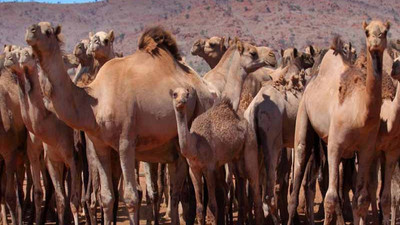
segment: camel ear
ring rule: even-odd
[[[109,30],[108,37],[109,41],[112,42],[114,41],[114,32],[112,29],[110,32]]]
[[[363,21],[362,25],[364,30],[366,30],[366,29],[368,25],[366,21]]]
[[[295,47],[293,50],[294,57],[297,58],[298,56],[298,51]]]
[[[5,44],[4,47],[4,52],[11,52],[11,45],[9,45]]]
[[[311,45],[308,47],[310,48],[310,52],[311,56],[314,56],[315,54],[315,50],[313,46]]]
[[[169,96],[170,94],[171,98],[173,98],[173,94],[174,92],[171,88],[169,91]]]
[[[54,31],[54,33],[57,37],[60,33],[61,35],[61,25],[57,25]]]
[[[384,25],[385,25],[387,32],[389,30],[391,25],[390,21],[386,21]]]
[[[89,39],[91,40],[94,35],[93,32],[89,32]]]
[[[284,55],[284,50],[282,48],[280,51],[281,53],[282,58]]]
[[[222,51],[224,48],[225,37],[222,37],[220,41],[220,50]]]
[[[241,54],[242,54],[244,50],[243,44],[238,38],[236,42],[236,43],[238,50],[240,53]]]

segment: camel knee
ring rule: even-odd
[[[335,211],[335,207],[336,209],[337,204],[339,204],[339,197],[337,193],[336,192],[328,191],[325,197],[324,202],[324,209],[325,211],[328,215],[332,215]]]
[[[105,194],[104,196],[102,193],[101,197],[101,201],[99,201],[101,205],[104,209],[111,209],[112,211],[114,203],[115,199],[114,199],[113,195],[110,194],[110,195]]]
[[[355,200],[357,201],[356,204],[357,212],[358,210],[361,214],[360,215],[366,214],[368,211],[369,206],[371,201],[370,198],[369,194],[367,190],[363,189],[364,190],[361,190],[359,195],[357,199]]]

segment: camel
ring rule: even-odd
[[[146,30],[140,38],[138,51],[130,56],[112,59],[101,68],[95,80],[85,88],[76,87],[69,78],[62,63],[59,34],[61,33],[61,26],[53,27],[49,22],[42,22],[30,26],[27,30],[25,38],[28,44],[32,46],[34,52],[38,57],[45,76],[49,81],[48,85],[44,87],[44,95],[50,99],[59,118],[73,128],[85,131],[95,147],[97,158],[87,160],[95,160],[99,170],[101,186],[101,201],[104,211],[104,223],[109,225],[112,218],[113,190],[111,183],[110,153],[115,150],[118,154],[123,176],[124,199],[129,213],[129,219],[132,224],[137,224],[139,218],[137,212],[139,205],[135,169],[135,160],[152,162],[169,163],[169,170],[171,178],[171,210],[172,224],[179,224],[177,207],[179,199],[179,194],[187,173],[187,164],[175,149],[177,133],[174,109],[170,102],[169,97],[161,94],[184,84],[194,87],[196,91],[195,107],[190,109],[193,113],[187,116],[191,119],[212,105],[213,99],[205,84],[195,72],[181,63],[176,42],[170,33],[159,27],[153,27]],[[152,67],[142,67],[147,64]]]
[[[86,85],[92,81],[96,76],[100,68],[108,61],[118,56],[118,54],[114,52],[113,44],[114,40],[114,34],[113,29],[107,33],[103,31],[98,32],[94,35],[91,31],[89,34],[89,40],[85,39],[80,42],[75,46],[74,51],[74,55],[78,58],[80,65],[73,79],[75,84],[80,80],[83,74],[87,74],[90,78],[83,84]]]
[[[23,151],[26,141],[26,129],[23,122],[18,97],[18,93],[17,82],[11,73],[4,68],[5,55],[3,53],[0,58],[0,70],[1,74],[0,79],[0,119],[1,123],[0,130],[0,154],[4,161],[5,169],[1,184],[1,197],[5,197],[0,201],[5,201],[10,214],[12,224],[22,224],[22,213],[17,213],[17,203],[15,185],[15,176],[17,171],[16,164],[17,156],[19,151]],[[3,223],[6,223],[7,217],[5,217],[5,207],[2,206]],[[18,212],[21,212],[20,205],[18,205]],[[11,49],[7,49],[6,52],[11,51]]]
[[[244,113],[244,116],[252,128],[256,131],[260,146],[263,151],[264,158],[264,162],[266,169],[266,180],[263,200],[268,207],[270,214],[275,217],[274,220],[277,221],[278,213],[277,209],[278,205],[278,195],[275,188],[277,180],[277,173],[278,159],[283,148],[293,148],[294,144],[294,134],[296,117],[298,106],[306,82],[304,74],[301,75],[302,70],[306,68],[303,60],[306,56],[303,55],[294,59],[286,66],[276,71],[279,71],[278,77],[281,77],[280,82],[274,82],[263,86],[251,102],[249,106]],[[286,216],[284,207],[280,207],[281,215],[283,220]],[[281,192],[286,192],[282,188]],[[285,198],[283,193],[283,202]]]
[[[230,72],[225,74],[226,84],[222,94],[222,99],[206,112],[195,118],[189,131],[187,118],[186,105],[193,104],[188,97],[195,92],[180,88],[176,89],[171,94],[176,115],[180,148],[183,156],[187,158],[190,168],[190,173],[195,187],[197,207],[197,218],[199,223],[203,224],[205,217],[203,214],[203,197],[202,190],[203,186],[202,177],[204,176],[208,188],[209,202],[212,224],[217,224],[219,219],[218,214],[219,206],[218,208],[215,191],[220,182],[225,180],[218,179],[220,171],[225,164],[239,159],[244,160],[245,170],[250,182],[252,190],[254,194],[256,218],[257,224],[261,224],[262,219],[261,208],[261,197],[256,193],[259,193],[258,158],[257,144],[253,132],[247,129],[247,124],[245,120],[239,118],[236,111],[239,106],[239,100],[242,87],[246,75],[265,65],[269,60],[269,55],[261,53],[255,46],[238,41],[235,45],[230,47],[226,52],[219,63],[213,70],[220,72],[223,68]],[[211,125],[219,121],[218,127]]]
[[[43,143],[43,148],[45,152],[45,159],[47,167],[55,189],[58,217],[58,224],[64,224],[64,217],[66,196],[65,195],[63,174],[64,166],[70,169],[72,181],[70,194],[71,202],[71,209],[75,225],[79,224],[78,217],[81,187],[80,182],[81,177],[74,145],[74,140],[73,129],[57,118],[57,116],[46,109],[42,94],[41,83],[48,82],[44,76],[39,72],[36,62],[36,58],[33,54],[31,47],[11,52],[5,56],[14,54],[14,60],[10,60],[6,57],[5,65],[11,69],[13,73],[17,75],[19,90],[19,99],[21,108],[22,118],[30,134],[33,145],[35,136],[39,138]],[[41,148],[30,153],[33,162],[32,166],[33,178],[35,186],[35,203],[37,208],[41,206],[42,193],[40,177],[40,167],[39,160]],[[40,213],[35,216],[40,220]]]
[[[380,202],[383,213],[383,224],[390,224],[391,200],[392,202],[391,193],[391,182],[395,183],[395,180],[392,181],[392,176],[400,156],[400,152],[398,149],[398,141],[400,134],[400,121],[399,123],[400,114],[398,110],[400,107],[400,88],[399,84],[400,78],[400,57],[395,59],[392,68],[391,74],[393,79],[397,80],[397,88],[395,96],[393,100],[384,100],[381,109],[381,121],[376,148],[377,150],[382,151],[384,156],[381,165],[384,172],[384,179],[382,179],[382,183],[383,191],[381,191]],[[391,221],[395,221],[395,213],[393,217]]]
[[[207,63],[210,67],[212,69],[217,65],[220,60],[227,49],[224,43],[225,41],[225,37],[217,37],[215,36],[205,40],[203,39],[199,39],[194,43],[192,47],[191,52],[192,55],[196,55],[202,57]]]
[[[353,212],[355,224],[365,223],[370,201],[368,192],[369,174],[370,165],[373,158],[375,145],[379,128],[379,117],[382,100],[381,95],[382,66],[383,54],[386,44],[386,35],[390,27],[389,23],[383,23],[379,21],[373,21],[368,24],[364,21],[363,26],[366,35],[367,51],[367,73],[365,82],[357,79],[363,76],[361,71],[346,61],[342,51],[329,50],[323,58],[318,75],[307,85],[300,103],[297,115],[295,137],[295,152],[294,185],[289,204],[289,224],[292,224],[298,202],[298,193],[306,164],[311,152],[313,131],[328,144],[329,186],[324,200],[325,218],[324,224],[331,224],[336,212],[337,223],[344,224],[338,196],[338,179],[339,165],[341,157],[348,158],[353,156],[354,150],[358,150],[359,162],[356,190],[353,200]],[[331,48],[336,49],[337,38]]]
[[[391,225],[395,225],[396,224],[396,220],[398,217],[398,212],[400,208],[400,167],[399,162],[398,162],[393,173],[392,183],[391,184],[391,194],[392,200],[391,198],[392,203],[391,210]]]

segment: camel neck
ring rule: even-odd
[[[183,156],[187,158],[188,157],[193,154],[190,153],[190,139],[191,135],[189,130],[188,128],[187,117],[186,112],[180,112],[175,109],[176,120],[177,122],[177,127],[179,142],[180,149]]]
[[[216,57],[210,57],[206,55],[203,57],[207,63],[210,67],[212,69],[214,69],[218,64],[221,60],[223,55],[225,54],[225,50],[224,52],[221,53],[223,54],[218,54],[218,56]]]
[[[226,60],[226,61],[228,65],[223,66],[227,69],[224,74],[226,82],[224,88],[222,92],[222,98],[226,98],[230,99],[234,111],[237,111],[239,104],[242,87],[245,78],[247,74],[245,70],[240,66],[240,56],[239,52],[236,50],[229,56],[230,60]]]
[[[381,94],[382,84],[382,68],[383,56],[383,52],[374,51],[374,52],[367,51],[367,67],[366,88],[367,94],[370,98],[370,103],[374,105],[374,104],[378,104],[373,107],[377,107],[380,108],[380,106],[382,102]]]
[[[97,56],[94,58],[98,61],[100,68],[107,62],[112,59],[115,58],[115,55],[113,51],[112,50],[109,54],[102,56],[104,55]]]
[[[91,106],[95,104],[95,100],[88,94],[86,90],[75,86],[68,75],[63,62],[61,51],[58,47],[49,52],[42,52],[35,46],[32,47],[38,57],[43,73],[44,77],[48,79],[49,84],[41,88],[44,90],[44,95],[50,99],[58,117],[68,125],[76,129],[88,131],[95,129],[95,120]]]

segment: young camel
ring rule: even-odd
[[[81,177],[74,145],[74,140],[73,129],[57,118],[55,114],[48,111],[43,101],[42,90],[40,84],[48,82],[44,76],[38,71],[36,60],[30,47],[9,53],[17,55],[16,59],[4,62],[17,76],[19,89],[19,99],[21,107],[22,118],[29,132],[43,141],[43,146],[45,153],[45,161],[55,189],[57,206],[58,220],[59,224],[64,224],[64,217],[66,196],[65,195],[63,174],[64,172],[64,165],[70,169],[71,177],[71,188],[70,195],[71,201],[70,203],[74,221],[74,224],[78,225],[78,217],[81,187],[80,182]],[[33,170],[35,173],[33,177],[35,186],[35,190],[36,207],[40,207],[41,201],[42,191],[40,187],[40,166],[37,161]],[[37,151],[32,154],[37,154]]]
[[[390,27],[389,23],[383,23],[379,21],[373,21],[369,24],[363,22],[363,27],[366,34],[367,56],[367,72],[365,84],[361,78],[362,72],[347,62],[340,51],[329,50],[322,61],[318,75],[308,84],[299,105],[296,123],[295,142],[294,186],[288,209],[290,214],[289,224],[292,224],[298,202],[298,195],[306,164],[311,153],[313,132],[315,131],[328,145],[329,185],[324,201],[325,217],[324,224],[332,224],[335,212],[337,223],[344,224],[343,218],[340,206],[338,192],[339,165],[341,157],[348,158],[353,156],[355,148],[359,153],[359,164],[356,189],[353,199],[354,224],[365,224],[370,201],[368,191],[370,165],[374,155],[374,149],[379,128],[379,117],[382,100],[381,96],[382,66],[383,52],[386,47],[386,35]]]
[[[203,183],[202,179],[203,175],[207,184],[212,223],[217,224],[219,219],[218,215],[224,215],[223,211],[218,213],[218,209],[215,192],[219,182],[224,182],[224,179],[217,181],[220,170],[224,164],[241,159],[245,166],[245,170],[250,182],[251,187],[254,194],[256,219],[258,224],[262,224],[261,199],[259,195],[258,158],[257,144],[252,131],[247,129],[247,122],[239,118],[236,112],[239,104],[239,100],[242,87],[245,77],[268,62],[268,56],[263,58],[256,48],[248,44],[237,41],[237,43],[229,48],[215,69],[222,67],[227,68],[228,73],[225,76],[227,84],[222,93],[222,100],[204,113],[197,117],[193,122],[190,131],[188,129],[188,122],[186,114],[186,106],[189,96],[194,93],[182,88],[176,89],[172,94],[177,123],[179,140],[182,154],[188,159],[192,180],[194,184],[196,194],[197,210],[197,218],[199,223],[203,224],[205,217],[203,214]],[[218,126],[214,126],[213,123],[218,123]]]
[[[100,175],[101,191],[101,201],[104,211],[104,223],[108,225],[112,221],[113,197],[110,151],[118,151],[123,177],[124,200],[128,209],[130,222],[137,225],[139,217],[138,213],[139,202],[135,169],[135,160],[164,163],[169,163],[169,171],[171,178],[171,188],[172,192],[171,203],[172,224],[179,224],[178,211],[179,193],[187,174],[187,164],[175,149],[177,133],[174,109],[168,95],[169,90],[184,85],[188,85],[196,89],[195,106],[190,111],[195,112],[187,116],[191,119],[212,105],[213,98],[202,80],[193,70],[181,63],[176,42],[170,33],[159,27],[153,27],[146,30],[139,40],[139,49],[132,55],[127,57],[112,59],[101,68],[95,80],[85,88],[76,87],[66,73],[62,61],[59,43],[60,26],[53,27],[47,22],[42,22],[30,26],[27,30],[25,38],[28,44],[33,47],[34,53],[38,56],[41,67],[50,84],[44,88],[44,94],[50,99],[59,118],[75,129],[83,130],[94,145],[97,157],[88,160],[95,161]]]

